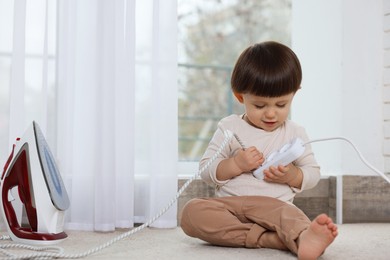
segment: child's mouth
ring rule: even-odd
[[[268,126],[272,126],[277,123],[275,122],[263,122]]]

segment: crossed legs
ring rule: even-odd
[[[259,248],[260,247],[284,250],[289,250],[298,255],[299,258],[305,260],[316,259],[334,239],[337,235],[337,228],[333,223],[330,218],[325,215],[321,215],[311,222],[303,212],[295,206],[270,197],[256,196],[239,196],[233,197],[194,199],[187,203],[182,211],[181,226],[183,230],[187,235],[201,239],[215,245],[237,247]]]

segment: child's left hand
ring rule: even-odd
[[[302,173],[300,169],[291,163],[286,166],[280,165],[277,167],[272,166],[268,169],[264,170],[264,180],[268,182],[272,182],[276,183],[287,184],[290,186],[298,187],[300,186],[302,181],[301,176],[302,178]]]

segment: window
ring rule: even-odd
[[[230,90],[230,75],[235,62],[242,50],[251,44],[267,40],[275,40],[291,46],[291,0],[248,0],[244,1],[234,0],[178,0],[178,9],[179,83],[179,161],[184,162],[197,162],[201,157],[216,128],[217,122],[222,118],[233,113],[242,114],[243,109],[234,98]],[[192,175],[194,171],[197,167],[192,167]]]

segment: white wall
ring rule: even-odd
[[[383,98],[384,106],[383,104],[384,118],[384,143],[385,165],[385,171],[390,173],[390,0],[384,0],[383,13],[384,26],[383,27],[384,32],[383,43],[384,52],[383,73],[384,71],[383,82],[384,87],[383,90]]]
[[[302,90],[297,93],[292,112],[292,119],[306,127],[309,135],[312,139],[333,136],[343,136],[352,140],[357,146],[368,161],[380,170],[384,171],[383,140],[383,109],[382,105],[383,77],[383,9],[382,0],[369,1],[365,0],[293,0],[293,23],[292,30],[293,40],[292,47],[301,60],[303,71],[303,77]],[[347,174],[364,174],[372,175],[376,174],[362,163],[351,146],[343,141],[331,141],[324,143],[314,143],[313,148],[324,175]]]

